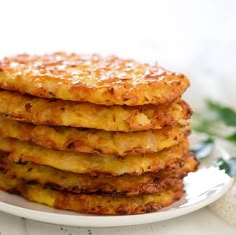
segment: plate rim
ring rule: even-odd
[[[233,178],[224,173],[228,178],[228,182],[225,182],[217,192],[213,193],[209,198],[205,198],[198,201],[194,204],[187,205],[181,208],[180,206],[185,204],[184,203],[179,205],[178,207],[172,207],[175,203],[168,207],[169,209],[150,213],[134,215],[92,215],[79,213],[77,214],[67,214],[52,212],[43,211],[35,209],[26,208],[16,205],[11,204],[0,199],[0,211],[17,216],[37,221],[59,225],[78,227],[115,227],[146,224],[165,220],[170,219],[184,215],[200,209],[212,203],[221,197],[230,188],[233,183]],[[32,204],[39,205],[38,203],[30,202],[19,196],[8,193],[0,190],[0,192],[4,195],[18,198],[24,202],[28,204]],[[216,146],[218,151],[221,152],[223,151],[228,152],[221,146]],[[209,168],[203,165],[196,173],[201,170]],[[69,211],[63,210],[59,210],[62,211],[67,212]],[[220,173],[225,171],[219,170]],[[181,199],[176,202],[177,203],[181,201]],[[57,210],[53,208],[49,208],[53,210]],[[211,166],[216,169],[219,168]],[[188,174],[195,174],[195,172]]]
[[[184,207],[174,208],[169,210],[143,214],[133,215],[111,216],[107,215],[103,216],[95,215],[81,215],[83,214],[73,215],[58,214],[51,212],[47,212],[35,210],[33,209],[25,208],[0,201],[0,211],[11,214],[17,216],[42,222],[54,224],[59,225],[79,227],[116,227],[132,225],[145,224],[162,221],[165,220],[170,219],[184,215],[200,209],[212,203],[221,197],[231,186],[234,180],[231,177],[228,184],[224,185],[221,191],[204,200],[202,200],[193,205],[191,205]],[[21,198],[19,199],[26,200],[19,196],[12,195]],[[66,222],[64,221],[66,216]],[[10,194],[5,192],[3,193]]]

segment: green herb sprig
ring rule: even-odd
[[[232,142],[236,144],[236,111],[231,108],[218,103],[211,100],[206,100],[206,109],[200,112],[196,112],[194,115],[193,120],[193,129],[199,132],[205,133],[213,137],[219,137]],[[227,133],[224,132],[226,131]]]
[[[220,168],[218,169],[225,170],[225,174],[226,173],[230,176],[236,176],[236,157],[228,159],[229,160],[224,159],[220,157],[221,158],[216,159],[213,164],[219,167]]]
[[[206,107],[203,111],[195,113],[193,120],[192,127],[195,131],[207,134],[208,138],[194,146],[191,150],[196,156],[200,161],[208,157],[212,153],[214,144],[216,138],[220,138],[230,142],[236,146],[236,111],[231,108],[218,103],[211,100],[206,100]],[[212,163],[220,168],[218,169],[224,169],[227,174],[231,176],[236,176],[236,157],[233,157],[227,160],[220,157]]]

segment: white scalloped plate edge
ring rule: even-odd
[[[204,167],[195,172],[190,174],[184,179],[186,192],[183,198],[179,201],[168,207],[156,212],[138,215],[108,216],[90,215],[55,209],[27,201],[21,197],[0,191],[0,211],[18,216],[43,222],[69,226],[94,227],[113,227],[122,226],[143,224],[166,220],[193,212],[210,204],[218,199],[229,189],[232,184],[233,180],[221,170],[214,167],[204,168]],[[221,148],[217,148],[218,152],[217,154],[222,153],[223,149]]]

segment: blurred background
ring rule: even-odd
[[[236,99],[235,91],[236,83],[236,0],[230,0],[139,0],[83,0],[43,0],[39,1],[29,0],[12,0],[4,1],[0,0],[0,26],[1,31],[0,40],[0,57],[24,52],[29,53],[37,53],[52,52],[58,50],[72,51],[80,53],[100,53],[104,55],[113,54],[127,58],[132,58],[140,61],[153,63],[157,62],[161,65],[169,69],[187,74],[191,80],[192,85],[185,96],[195,109],[201,106],[205,97],[210,97],[235,107]]]

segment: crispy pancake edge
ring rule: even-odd
[[[86,129],[66,127],[38,125],[7,119],[4,115],[0,115],[0,136],[14,138],[52,149],[88,153],[96,153],[113,154],[122,156],[127,155],[132,155],[157,152],[180,143],[182,139],[189,135],[190,131],[189,126],[184,127],[182,126],[165,127],[161,129],[135,132],[110,132],[93,129]]]
[[[82,103],[67,101],[52,99],[51,100],[22,95],[18,93],[0,90],[0,113],[5,114],[8,118],[37,124],[38,125],[47,125],[68,126],[89,128],[100,129],[108,131],[137,131],[155,129],[160,129],[166,126],[180,125],[184,126],[188,124],[188,119],[192,116],[192,111],[187,103],[180,99],[170,103],[157,106],[155,105],[148,105],[131,107],[125,106],[105,106],[88,103]]]
[[[48,55],[32,56],[24,54],[13,57],[6,58],[0,61],[0,85],[3,89],[20,91],[22,93],[27,93],[35,96],[47,98],[55,98],[108,105],[132,105],[130,106],[149,104],[158,104],[171,102],[178,97],[189,87],[190,83],[186,76],[168,71],[157,65],[142,64],[131,60],[124,60],[115,56],[102,57],[98,55],[84,55],[68,54],[60,52]]]
[[[171,189],[161,191],[155,194],[135,196],[131,197],[119,196],[114,196],[94,194],[90,195],[86,194],[76,194],[60,191],[49,189],[45,189],[38,185],[29,185],[25,184],[20,180],[16,178],[14,179],[9,178],[4,174],[0,172],[0,188],[5,191],[20,195],[26,199],[35,202],[47,205],[55,208],[74,211],[82,213],[98,214],[103,215],[117,215],[140,214],[157,211],[164,207],[165,207],[178,200],[183,196],[184,192],[183,183],[181,182],[177,184]]]
[[[171,168],[174,167],[182,161],[189,151],[189,144],[187,139],[185,139],[179,144],[156,153],[148,154],[132,155],[122,156],[101,154],[72,152],[66,151],[58,151],[45,148],[35,145],[9,138],[0,137],[0,150],[10,152],[9,159],[16,162],[27,162],[27,161],[54,167],[61,170],[84,174],[88,174],[94,176],[104,174],[104,175],[113,176],[128,174],[140,175],[146,172],[156,172],[167,167]]]
[[[25,183],[32,184],[39,184],[45,187],[63,191],[67,191],[75,193],[91,193],[98,192],[102,194],[122,195],[131,196],[142,194],[148,194],[155,193],[167,189],[177,183],[190,172],[197,170],[198,163],[196,159],[191,155],[185,158],[183,163],[178,165],[174,168],[168,170],[164,169],[156,173],[149,173],[138,176],[129,175],[113,177],[105,177],[99,176],[95,177],[84,175],[61,171],[51,167],[31,163],[17,164],[8,160],[6,155],[8,154],[4,152],[0,158],[0,168],[7,176],[22,179]]]

